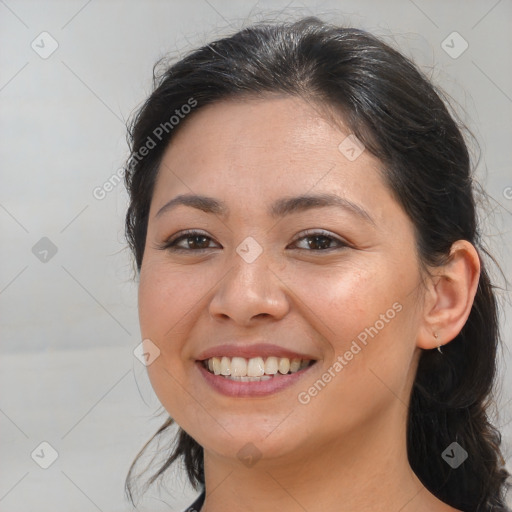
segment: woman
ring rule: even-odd
[[[506,470],[499,450],[500,436],[488,420],[487,409],[493,385],[499,336],[494,292],[481,255],[470,161],[462,134],[433,87],[407,59],[371,35],[357,29],[333,27],[314,17],[292,23],[257,25],[198,49],[167,69],[134,120],[130,132],[131,155],[125,176],[130,199],[125,228],[139,271],[139,313],[151,384],[170,417],[154,436],[159,437],[175,422],[180,428],[176,448],[150,479],[151,483],[182,457],[192,486],[203,492],[189,510],[339,511],[504,511]],[[132,498],[133,463],[127,478],[127,493]]]

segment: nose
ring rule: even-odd
[[[250,326],[264,320],[268,321],[281,319],[287,314],[290,306],[286,291],[286,285],[273,270],[269,267],[267,259],[262,255],[252,262],[247,262],[235,253],[233,260],[233,265],[221,281],[209,305],[209,311],[212,318],[225,321],[229,319],[241,326]]]

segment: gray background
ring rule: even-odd
[[[123,497],[123,481],[132,458],[164,419],[154,414],[161,410],[147,380],[145,369],[132,353],[140,342],[132,264],[122,235],[127,196],[121,183],[99,200],[92,193],[119,171],[126,157],[125,120],[150,92],[152,67],[157,59],[168,52],[178,57],[191,48],[265,17],[294,17],[312,13],[330,21],[369,29],[415,60],[460,106],[459,113],[479,140],[482,153],[478,168],[479,179],[492,198],[484,215],[488,242],[510,280],[512,188],[511,147],[512,74],[510,69],[512,1],[341,1],[307,2],[199,0],[177,1],[0,1],[0,180],[0,304],[1,326],[0,365],[0,512],[110,511],[118,512],[131,509]],[[499,399],[497,424],[502,427],[507,461],[512,461],[510,329],[512,315],[508,290],[499,291],[506,348],[500,363],[503,386]],[[179,510],[191,502],[194,495],[181,473],[169,478],[171,495],[150,491],[139,510]],[[39,444],[46,440],[59,454],[49,469],[42,469],[31,457],[41,461],[51,453]],[[47,59],[41,57],[52,45],[46,30],[59,46]],[[459,57],[453,58],[465,43],[452,32],[457,31],[470,46]],[[444,39],[452,48],[452,57],[441,47]]]

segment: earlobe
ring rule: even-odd
[[[478,253],[473,245],[465,240],[458,240],[452,246],[447,263],[433,269],[434,276],[431,280],[424,305],[423,321],[418,334],[417,347],[425,349],[438,349],[453,340],[459,333],[469,317],[478,285],[480,270],[480,261]]]

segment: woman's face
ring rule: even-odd
[[[420,274],[412,224],[385,185],[376,158],[344,139],[350,134],[332,126],[309,104],[298,98],[276,96],[265,99],[221,102],[202,108],[182,126],[163,156],[151,204],[145,250],[140,276],[139,307],[142,337],[158,347],[160,354],[148,367],[150,380],[160,401],[174,420],[211,454],[236,458],[247,454],[289,458],[337,441],[349,448],[372,442],[372,435],[392,432],[402,441],[405,430],[408,395],[413,382],[418,352],[416,344],[421,321]],[[201,360],[219,355],[214,370],[238,375],[276,372],[273,377],[244,382],[207,372]],[[289,365],[286,356],[316,361],[296,373],[283,375]],[[177,196],[205,196],[209,200],[180,201],[161,209]],[[185,230],[195,230],[199,234],[183,236]],[[162,249],[170,238],[175,244]]]

